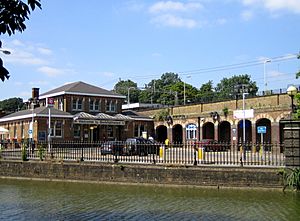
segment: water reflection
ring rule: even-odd
[[[135,186],[76,183],[56,182],[34,181],[10,180],[0,179],[0,220],[119,220],[178,220],[182,221],[187,220],[297,220],[300,216],[300,194],[294,193],[289,193],[285,194],[277,190],[259,191],[249,190],[223,189],[219,190],[215,189],[200,188],[144,186]]]

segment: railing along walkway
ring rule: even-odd
[[[47,160],[49,159],[59,161],[73,161],[78,162],[82,161],[86,162],[117,163],[148,164],[168,165],[199,166],[204,165],[237,166],[256,166],[263,167],[267,166],[276,167],[282,167],[285,163],[285,159],[283,151],[283,146],[279,144],[249,144],[244,145],[240,144],[220,144],[200,145],[193,142],[189,142],[182,144],[174,144],[166,145],[157,143],[153,144],[129,144],[125,142],[113,143],[109,147],[109,143],[97,142],[90,143],[72,142],[51,142],[49,147],[47,143],[37,143],[33,145],[22,145],[18,148],[7,147],[7,148],[2,147],[0,153],[1,159],[10,160]],[[127,151],[130,145],[131,151]]]

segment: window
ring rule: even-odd
[[[63,99],[61,97],[58,102],[59,102],[59,110],[63,111]]]
[[[90,99],[89,105],[90,111],[99,111],[99,100],[96,100]]]
[[[186,138],[187,140],[196,139],[196,135],[197,127],[195,124],[189,124],[188,126],[187,124],[186,131]]]
[[[74,137],[78,138],[79,136],[80,138],[80,131],[81,133],[80,129],[80,125],[76,124],[75,124],[73,128],[74,132]]]
[[[94,111],[95,109],[95,111],[99,111],[99,100],[96,100],[94,105],[95,105]]]
[[[106,106],[106,111],[109,112],[116,112],[116,102],[112,101],[107,101]]]
[[[82,110],[82,99],[78,99],[77,102],[77,108],[78,110]]]
[[[21,125],[21,137],[22,139],[26,136],[25,135],[24,123],[22,120]]]
[[[113,127],[111,126],[107,126],[107,134],[108,138],[113,138],[114,137],[113,134]]]
[[[90,111],[93,111],[94,109],[94,100],[90,99],[89,103],[89,107]]]
[[[51,122],[51,137],[62,137],[62,121],[54,121],[56,122]]]
[[[83,101],[80,97],[80,99],[73,99],[72,104],[72,109],[75,110],[82,110]]]
[[[16,138],[17,136],[17,126],[15,122],[13,130],[13,137]]]

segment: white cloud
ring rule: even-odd
[[[51,55],[52,53],[52,51],[50,49],[46,48],[39,47],[38,49],[37,47],[38,52],[44,55]]]
[[[155,52],[150,55],[153,57],[161,57],[163,55],[157,52]]]
[[[37,69],[38,71],[43,73],[50,77],[54,77],[62,75],[66,73],[67,72],[69,72],[69,70],[60,69],[47,66],[43,66]]]
[[[18,49],[10,49],[11,53],[11,55],[6,57],[6,62],[15,64],[30,65],[44,65],[48,63],[48,61],[44,59],[38,57],[31,53],[30,52]]]
[[[161,15],[156,17],[151,20],[151,22],[160,26],[166,26],[184,28],[190,28],[188,29],[194,28],[199,25],[198,24],[197,21],[193,19],[185,18],[169,14],[164,14],[166,15]]]
[[[287,11],[298,14],[300,13],[300,1],[298,0],[242,0],[242,3],[247,6],[262,7],[272,12]]]
[[[253,11],[249,10],[246,10],[242,12],[241,15],[242,19],[245,21],[250,21],[254,16],[254,15]]]
[[[219,25],[223,25],[227,23],[227,19],[223,18],[219,18],[221,19],[217,19],[216,23]]]
[[[102,75],[106,77],[114,77],[115,75],[115,73],[111,72],[104,72],[100,75]]]
[[[184,12],[192,10],[197,10],[202,8],[202,5],[198,2],[192,2],[184,3],[176,1],[161,1],[154,4],[149,8],[149,12],[152,13],[168,12],[173,11],[179,11]]]

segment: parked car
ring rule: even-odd
[[[118,141],[108,141],[101,144],[101,150],[100,148],[101,155],[113,154],[114,155],[122,155],[123,153],[124,142]]]
[[[224,144],[212,139],[203,139],[203,140],[195,142],[195,146],[194,146],[197,151],[199,147],[200,148],[204,148],[204,151],[208,152],[209,151],[226,151],[228,148],[226,144]]]
[[[134,155],[145,156],[149,154],[159,154],[159,152],[160,144],[156,142],[153,140],[146,139],[141,137],[137,137],[135,138],[129,138],[126,140],[123,152],[128,155]]]

